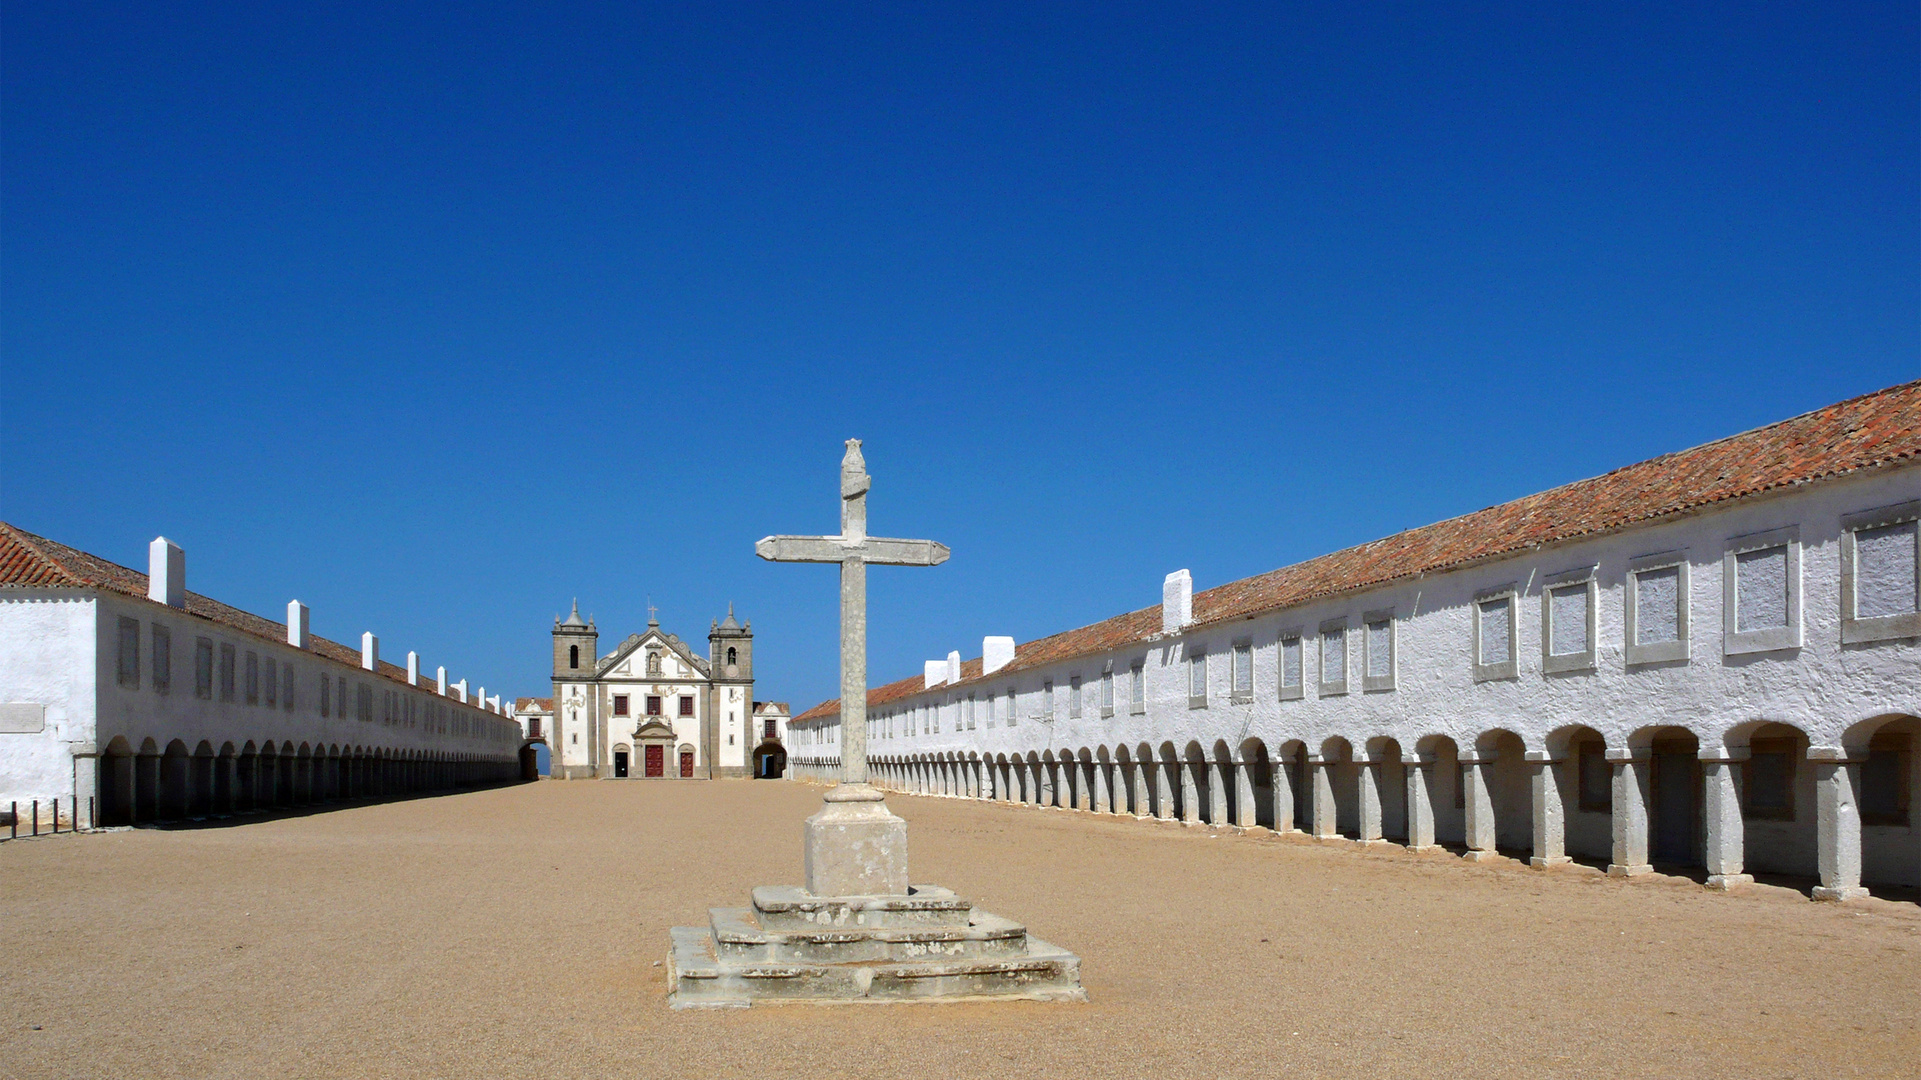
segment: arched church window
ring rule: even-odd
[[[737,664],[737,649],[734,647],[729,647],[726,652],[726,664],[733,665]]]
[[[569,662],[570,668],[577,669],[579,666],[579,649],[578,645],[571,645],[569,648]]]

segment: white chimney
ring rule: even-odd
[[[990,636],[983,639],[983,675],[990,674],[1003,668],[1013,661],[1017,649],[1013,637],[996,637]]]
[[[497,714],[501,713],[500,700],[499,695],[494,695],[488,699],[489,709]]]
[[[306,649],[309,643],[310,612],[308,607],[297,600],[293,600],[288,603],[287,614],[287,639],[289,644],[297,648]]]
[[[947,670],[947,681],[951,684],[957,684],[961,679],[962,662],[960,653],[956,651],[950,651],[946,662]]]
[[[468,700],[468,691],[467,680],[463,679],[454,685],[458,699],[465,704]]]
[[[481,708],[485,708],[487,700],[487,696],[484,685],[477,686],[474,696],[476,704]]]
[[[443,697],[447,696],[448,690],[447,672],[445,666],[440,666],[437,670],[438,694]]]
[[[373,671],[378,670],[379,654],[378,638],[371,632],[363,632],[362,639],[362,658],[361,665],[364,670]]]
[[[924,662],[924,689],[940,685],[946,680],[947,668],[947,662],[940,660],[931,660]]]
[[[185,608],[185,570],[183,549],[163,537],[157,537],[150,543],[149,558],[149,598],[175,608]]]
[[[410,650],[407,656],[407,681],[410,686],[419,686],[419,660],[417,652]]]
[[[1192,580],[1189,570],[1183,569],[1166,576],[1163,588],[1163,633],[1170,634],[1175,633],[1192,623],[1191,603],[1192,599]]]

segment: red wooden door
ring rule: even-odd
[[[660,778],[664,776],[664,747],[657,745],[645,746],[645,776],[649,778]]]
[[[694,755],[692,751],[681,751],[680,756],[680,775],[684,778],[691,778],[694,774]]]

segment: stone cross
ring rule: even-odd
[[[868,784],[866,741],[866,565],[934,566],[949,559],[949,548],[934,541],[868,537],[865,498],[871,484],[857,439],[849,439],[841,468],[841,533],[834,536],[769,536],[756,543],[756,554],[770,561],[837,563],[840,568],[841,693],[840,704],[841,782],[825,796],[826,807],[809,820],[804,832],[808,891],[817,896],[900,895],[906,894],[905,823],[885,809],[882,793]]]

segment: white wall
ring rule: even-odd
[[[76,796],[72,743],[84,749],[93,745],[97,678],[94,660],[97,627],[96,602],[90,594],[75,590],[8,589],[0,593],[0,702],[44,707],[44,729],[36,733],[0,733],[0,810],[6,802],[19,801],[25,816],[28,801],[61,799],[64,817]]]

